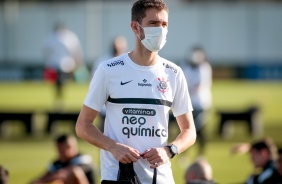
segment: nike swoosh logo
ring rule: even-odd
[[[124,85],[133,81],[134,80],[130,80],[132,81],[122,82],[122,80],[120,84],[123,85]]]

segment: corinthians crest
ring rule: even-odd
[[[168,91],[169,87],[167,83],[169,81],[163,77],[162,78],[158,78],[159,82],[160,81],[157,87],[159,91],[161,91],[162,93],[166,93],[164,92]]]

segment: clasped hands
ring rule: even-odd
[[[142,153],[141,154],[138,150],[126,145],[118,143],[116,143],[116,144],[110,147],[109,150],[113,155],[115,159],[124,164],[130,163],[132,162],[136,162],[140,159],[147,159],[147,161],[152,165],[149,167],[153,169],[169,161],[171,154],[167,147],[151,148],[146,150]]]

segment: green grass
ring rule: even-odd
[[[88,84],[77,84],[69,83],[64,87],[63,94],[63,99],[58,102],[55,98],[55,88],[50,84],[38,82],[26,82],[24,83],[0,83],[0,110],[11,111],[19,110],[22,111],[35,111],[36,115],[34,118],[35,125],[37,131],[34,137],[28,137],[24,135],[22,125],[18,122],[14,122],[4,127],[5,131],[5,136],[0,139],[0,164],[4,165],[10,172],[10,184],[26,184],[44,171],[48,164],[55,156],[54,146],[52,141],[55,134],[60,132],[73,132],[73,127],[62,123],[58,123],[55,133],[51,135],[44,134],[43,129],[46,123],[45,111],[53,110],[57,108],[63,111],[79,111],[88,89]],[[214,176],[216,181],[221,184],[236,183],[244,181],[252,171],[252,166],[248,154],[238,155],[231,155],[230,148],[235,144],[241,142],[252,141],[254,138],[249,135],[244,125],[240,125],[232,126],[234,130],[230,137],[222,138],[216,135],[218,123],[217,110],[235,110],[239,111],[246,108],[250,105],[255,104],[259,105],[262,113],[263,133],[264,136],[271,136],[278,145],[282,145],[281,135],[282,125],[281,127],[282,116],[280,111],[282,102],[282,82],[257,81],[215,80],[213,86],[213,107],[210,112],[207,126],[208,140],[207,151],[205,156],[212,165]],[[172,159],[172,167],[177,184],[184,183],[183,177],[185,169],[197,156],[197,143],[184,153]],[[99,154],[98,149],[79,139],[79,144],[80,150],[91,154],[94,160],[98,176],[99,174]],[[171,139],[175,136],[175,132],[170,138]]]

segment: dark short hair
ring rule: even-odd
[[[200,51],[204,52],[203,46],[202,48],[200,45],[195,45],[192,47],[192,51]]]
[[[57,137],[55,141],[57,144],[66,142],[71,136],[72,138],[72,136],[67,134],[63,134],[58,136]]]
[[[63,29],[66,29],[66,25],[65,24],[61,22],[57,22],[54,26],[54,31],[56,32]]]
[[[166,10],[168,13],[168,9],[164,1],[162,0],[137,0],[133,5],[131,11],[131,19],[132,21],[136,21],[140,23],[142,22],[142,20],[146,15],[146,10],[150,8],[156,8],[158,10]]]
[[[270,154],[272,159],[275,159],[277,154],[276,155],[277,151],[277,148],[275,144],[274,143],[271,138],[265,138],[265,139],[258,141],[254,142],[251,146],[251,150],[255,150],[260,151],[264,149],[266,149]]]

